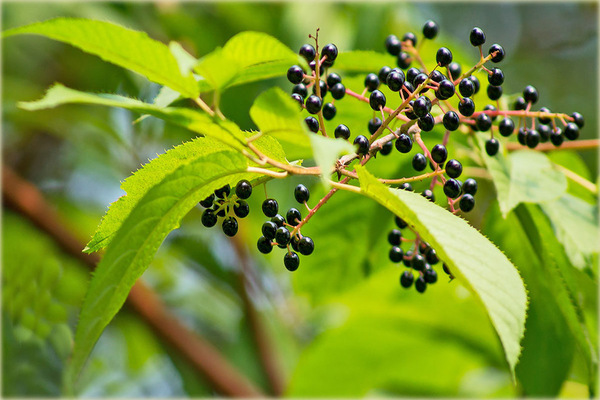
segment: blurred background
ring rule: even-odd
[[[386,243],[369,243],[353,261],[341,259],[337,241],[355,243],[369,227],[358,221],[350,230],[342,214],[323,214],[310,232],[321,254],[305,272],[290,275],[276,258],[259,256],[253,247],[262,218],[251,214],[239,233],[251,249],[250,293],[240,292],[239,260],[226,238],[200,226],[200,210],[194,210],[167,239],[143,279],[185,324],[215,345],[237,369],[268,393],[273,379],[261,366],[244,298],[248,294],[275,352],[279,374],[287,395],[356,397],[370,395],[505,397],[521,393],[512,386],[497,338],[482,308],[460,284],[440,282],[426,296],[398,291],[397,272],[387,269]],[[83,17],[111,21],[149,34],[154,40],[180,42],[193,56],[202,57],[237,33],[248,30],[267,32],[296,51],[318,27],[323,41],[336,43],[340,51],[361,49],[383,52],[387,34],[418,33],[426,19],[436,20],[441,30],[436,42],[458,51],[475,64],[479,54],[468,43],[468,34],[475,25],[485,30],[488,44],[501,43],[507,54],[501,66],[505,74],[504,94],[519,93],[530,83],[540,92],[539,105],[561,113],[581,112],[587,121],[581,139],[598,137],[598,7],[596,3],[359,3],[317,2],[266,3],[202,2],[154,2],[2,3],[2,30],[59,16]],[[59,215],[62,223],[84,243],[90,238],[109,204],[123,194],[119,183],[149,159],[194,136],[150,117],[133,126],[136,115],[124,110],[72,105],[34,113],[17,109],[16,102],[38,99],[55,82],[84,91],[118,93],[151,102],[159,88],[145,79],[67,45],[39,37],[19,35],[2,41],[2,165],[37,187]],[[12,209],[4,207],[2,222],[3,305],[2,310],[2,396],[60,396],[61,375],[69,353],[76,320],[90,274],[83,264],[61,251],[50,238]],[[134,311],[125,307],[108,327],[94,350],[76,392],[82,396],[206,397],[215,394],[214,388],[200,377],[178,353],[161,341]],[[291,88],[285,77],[231,88],[222,97],[222,112],[245,129],[255,128],[247,112],[257,94],[274,85]],[[300,180],[294,178],[269,185],[269,194],[291,205],[293,188]],[[564,396],[586,396],[586,389],[578,381],[576,372],[570,371],[568,383],[556,389]],[[597,181],[597,151],[579,153],[593,183]],[[358,199],[356,209],[380,218],[380,209]],[[340,193],[330,207],[343,207],[348,198]],[[303,179],[310,187],[318,182]],[[260,207],[257,198],[250,207]]]

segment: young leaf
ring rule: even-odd
[[[70,18],[57,18],[8,30],[3,33],[3,37],[7,37],[22,34],[33,34],[40,35],[72,45],[86,52],[99,56],[104,60],[143,75],[153,82],[170,87],[187,97],[194,98],[199,95],[198,85],[190,72],[184,76],[181,72],[176,59],[166,45],[148,37],[146,33],[135,31],[112,23],[94,20]]]
[[[324,137],[319,134],[311,134],[309,136],[313,151],[314,158],[316,163],[321,169],[321,173],[320,177],[326,189],[330,187],[330,172],[334,166],[337,159],[340,155],[349,154],[355,154],[355,147],[347,141],[340,139],[333,139]]]
[[[168,234],[179,226],[181,220],[198,202],[206,197],[216,189],[226,184],[234,185],[241,179],[252,179],[261,175],[245,172],[248,165],[247,158],[234,151],[224,150],[205,155],[197,155],[193,161],[183,163],[177,168],[171,170],[161,181],[154,185],[140,198],[127,216],[121,215],[124,221],[116,233],[102,260],[96,269],[83,304],[76,333],[74,350],[67,376],[67,386],[73,384],[93,347],[103,330],[122,306],[132,286],[148,267],[160,245]],[[155,165],[157,169],[162,160],[158,158]]]
[[[379,202],[414,228],[437,252],[440,259],[446,263],[451,272],[476,294],[481,300],[487,311],[504,347],[506,359],[513,375],[520,352],[520,341],[523,336],[527,303],[526,292],[522,281],[516,269],[501,251],[475,229],[459,218],[432,203],[415,193],[396,189],[389,189],[375,178],[363,167],[357,166],[361,187],[361,192]]]

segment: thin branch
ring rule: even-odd
[[[598,194],[598,186],[583,177],[568,169],[558,164],[554,164],[555,168],[562,172],[566,177],[572,180],[581,186],[589,191],[594,194]]]
[[[188,328],[176,317],[168,309],[157,294],[139,280],[132,288],[126,301],[153,330],[160,337],[168,344],[174,347],[207,381],[216,391],[224,395],[234,397],[255,397],[264,396],[260,390],[242,374],[212,345],[199,335]],[[4,205],[19,213],[52,238],[63,251],[93,269],[100,260],[99,255],[82,253],[85,244],[79,240],[63,225],[50,205],[35,186],[21,178],[4,164],[2,170],[2,190]]]
[[[580,150],[597,149],[600,145],[600,139],[590,139],[588,140],[581,140],[566,142],[557,147],[550,143],[546,143],[540,144],[536,146],[535,150],[544,152],[558,150]],[[518,143],[511,142],[506,144],[507,151],[511,151],[527,149],[527,147],[523,146]]]

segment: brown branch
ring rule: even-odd
[[[579,140],[562,143],[561,145],[557,147],[550,143],[546,143],[540,144],[536,146],[535,150],[544,152],[548,151],[561,150],[582,150],[597,149],[600,145],[600,139],[590,139],[588,140]],[[519,143],[507,143],[506,147],[508,151],[520,150],[527,149],[527,146],[520,145]]]
[[[188,328],[170,312],[157,294],[139,280],[132,288],[126,302],[133,308],[165,342],[177,350],[207,381],[216,391],[226,396],[239,397],[256,397],[264,395],[242,374],[212,345],[203,338]],[[100,260],[99,255],[82,253],[85,244],[79,240],[63,225],[50,205],[35,186],[21,178],[4,164],[2,170],[2,191],[4,204],[24,216],[42,231],[48,234],[63,251],[93,269]]]

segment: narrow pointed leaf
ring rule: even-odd
[[[340,155],[351,154],[355,153],[355,148],[347,141],[340,139],[333,139],[324,137],[318,134],[311,134],[309,136],[313,151],[314,158],[316,163],[321,169],[321,173],[320,177],[325,188],[330,188],[330,177],[332,169],[335,165],[336,161]]]

